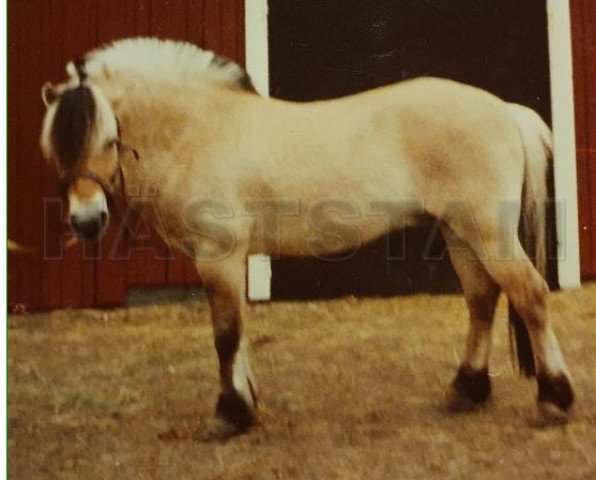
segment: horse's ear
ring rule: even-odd
[[[42,87],[41,92],[42,99],[44,103],[47,107],[54,103],[59,96],[58,92],[50,82],[46,82]]]

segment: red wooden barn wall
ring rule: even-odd
[[[114,241],[114,233],[108,236],[101,248],[77,246],[63,249],[65,229],[56,196],[56,179],[53,171],[44,164],[39,152],[38,141],[43,111],[39,90],[44,81],[61,81],[65,62],[102,43],[125,36],[148,35],[188,40],[244,63],[244,0],[8,0],[8,233],[10,239],[35,248],[33,254],[9,254],[8,296],[10,305],[22,305],[29,309],[118,305],[124,303],[126,287],[136,285],[190,284],[198,282],[191,265],[184,259],[155,259],[167,256],[167,249],[157,241],[147,242],[145,251],[132,250],[130,260],[108,260]],[[580,217],[581,268],[583,278],[596,278],[596,90],[590,86],[596,85],[596,3],[592,0],[570,0],[572,16]]]
[[[596,87],[596,2],[592,0],[570,0],[572,18],[575,98],[577,149],[580,236],[581,268],[583,279],[596,278]]]
[[[64,248],[66,230],[56,194],[57,186],[55,174],[44,162],[39,151],[38,142],[44,108],[40,96],[41,85],[47,80],[58,82],[64,78],[64,64],[101,44],[126,36],[148,35],[186,40],[244,63],[244,0],[8,0],[8,234],[10,239],[36,250],[27,254],[9,254],[9,270],[8,293],[9,305],[29,309],[122,305],[125,300],[125,291],[128,286],[174,284],[181,286],[200,282],[190,262],[181,258],[170,258],[166,247],[158,241],[145,241],[145,250],[133,249],[123,241],[118,253],[131,253],[128,260],[109,259],[116,233],[111,232],[101,246]],[[148,231],[141,224],[140,235]]]

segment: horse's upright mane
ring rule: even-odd
[[[113,75],[121,74],[143,76],[154,81],[185,82],[194,83],[198,82],[217,83],[248,90],[254,90],[250,78],[245,70],[236,63],[217,55],[211,51],[204,50],[190,43],[144,37],[139,37],[120,40],[90,52],[84,57],[84,66],[85,72],[91,79],[100,77],[108,72]],[[72,61],[67,68],[71,75],[76,75],[76,69]]]

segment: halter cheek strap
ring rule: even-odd
[[[135,160],[139,161],[139,155],[136,149],[121,143],[118,139],[117,143],[118,155],[118,163],[116,168],[110,179],[106,181],[103,177],[92,171],[85,171],[73,175],[65,179],[61,183],[60,188],[62,196],[66,197],[68,188],[78,179],[88,179],[94,182],[100,186],[106,197],[110,200],[113,196],[116,179],[119,177],[122,196],[126,201],[126,190],[125,179],[122,166],[121,155],[124,150],[129,150],[133,153]]]
[[[128,204],[126,194],[126,187],[121,158],[121,153],[125,150],[129,150],[133,153],[135,160],[139,161],[139,155],[136,149],[122,143],[118,139],[117,143],[118,155],[118,163],[116,169],[109,180],[107,181],[95,172],[91,171],[85,171],[74,175],[61,182],[60,189],[62,197],[67,201],[67,192],[69,187],[78,179],[82,178],[91,180],[101,187],[106,199],[109,211],[115,211],[117,216],[122,217],[128,209]],[[121,195],[124,204],[124,208],[119,208],[116,204],[114,197],[114,189],[116,180],[119,176]],[[127,223],[124,226],[124,233],[126,237],[132,240],[136,239],[136,234]]]

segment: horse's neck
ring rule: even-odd
[[[119,121],[123,143],[138,151],[139,157],[138,161],[130,160],[125,167],[125,172],[130,178],[129,185],[133,182],[143,189],[148,182],[152,184],[168,177],[174,167],[181,167],[190,170],[190,163],[202,156],[211,149],[213,142],[221,142],[218,135],[213,134],[224,129],[233,115],[232,109],[243,108],[238,103],[238,96],[243,96],[248,94],[230,91],[222,87],[206,85],[190,86],[127,84],[125,89],[112,89],[116,94],[110,99],[115,113]],[[116,96],[119,91],[126,93]]]
[[[286,155],[289,148],[295,152],[297,161],[309,161],[310,153],[316,152],[320,137],[324,136],[313,120],[320,117],[326,110],[322,105],[312,107],[275,100],[265,100],[253,94],[209,85],[166,86],[142,85],[126,85],[120,98],[111,99],[114,110],[120,122],[124,143],[137,150],[139,154],[139,162],[131,161],[124,166],[128,184],[134,183],[144,190],[154,185],[168,181],[170,193],[178,180],[183,184],[189,174],[201,176],[203,165],[207,174],[212,164],[224,162],[233,170],[236,164],[240,170],[253,163],[257,169]],[[284,142],[275,141],[279,138],[286,138]],[[288,142],[295,142],[289,147]]]

